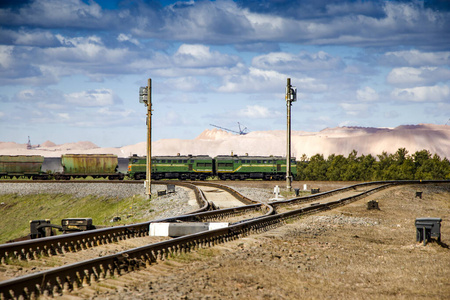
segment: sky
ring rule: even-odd
[[[29,135],[33,145],[49,140],[57,144],[89,140],[101,147],[120,147],[146,141],[146,106],[139,102],[139,87],[147,85],[148,78],[152,78],[152,140],[169,139],[193,139],[205,130],[214,128],[211,124],[238,131],[238,122],[250,131],[286,130],[286,109],[285,92],[287,77],[297,89],[297,101],[292,103],[292,130],[312,132],[337,126],[388,127],[421,123],[450,124],[450,1],[286,0],[159,1],[155,0],[1,0],[0,8],[0,142],[26,143]]]

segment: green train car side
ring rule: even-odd
[[[191,156],[193,155],[183,156],[177,155],[179,156],[158,156],[152,157],[152,179],[158,180],[163,179],[200,180],[204,180],[209,176],[213,176],[213,159],[207,155]],[[129,158],[128,175],[130,178],[138,180],[146,178],[146,157],[133,156]]]
[[[48,179],[48,174],[42,172],[42,165],[44,161],[44,157],[39,155],[0,155],[0,177],[5,177],[10,178],[17,177],[24,177],[36,179]]]
[[[252,156],[222,155],[214,158],[215,162],[215,171],[217,175],[221,180],[225,180],[229,179],[234,180],[257,179],[270,180],[283,180],[286,176],[286,159],[280,156]],[[295,177],[297,173],[296,158],[291,158],[291,175]]]

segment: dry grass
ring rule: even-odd
[[[450,186],[424,186],[420,185],[393,188],[342,208],[302,219],[272,231],[215,247],[220,252],[212,259],[209,251],[205,258],[201,252],[188,254],[191,258],[184,256],[181,262],[189,262],[181,271],[153,284],[151,292],[145,295],[158,299],[178,297],[189,299],[319,299],[327,298],[340,299],[421,299],[450,299],[450,252],[448,246],[450,242]],[[432,242],[425,246],[415,241],[415,229],[414,222],[417,217],[442,217],[442,243]],[[380,210],[366,210],[368,200],[379,200]],[[415,191],[424,191],[424,199],[414,198]]]

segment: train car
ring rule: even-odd
[[[213,176],[213,160],[210,156],[204,155],[194,156],[190,155],[184,156],[179,155],[175,156],[156,156],[152,157],[152,179],[158,180],[163,179],[200,180],[204,180],[209,176]],[[133,155],[129,160],[128,175],[130,178],[138,180],[146,178],[146,157],[141,157]]]
[[[286,158],[279,156],[253,156],[221,155],[214,158],[215,164],[215,170],[216,174],[221,180],[225,180],[229,179],[234,180],[255,179],[272,180],[283,180],[286,176]],[[291,172],[292,176],[297,175],[296,158],[291,158]]]
[[[63,168],[63,173],[59,173],[55,174],[55,178],[58,179],[83,178],[90,176],[94,178],[105,178],[122,180],[124,178],[124,174],[118,172],[118,159],[117,155],[107,154],[65,154],[61,156],[61,164]]]
[[[39,155],[0,155],[0,177],[12,178],[15,177],[17,178],[22,177],[37,179],[48,179],[49,175],[41,170],[44,161],[44,157]]]

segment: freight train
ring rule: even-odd
[[[220,155],[213,158],[207,155],[190,155],[184,156],[179,155],[175,156],[152,156],[152,178],[156,180],[167,179],[192,180],[205,180],[209,177],[217,177],[222,180],[243,180],[248,179],[283,180],[286,175],[286,159],[280,156],[254,156]],[[118,156],[109,154],[66,154],[61,156],[62,172],[43,171],[42,167],[45,157],[36,155],[23,156],[12,156],[0,155],[0,178],[15,178],[23,177],[35,179],[48,179],[67,180],[73,178],[104,178],[122,180],[126,177],[137,180],[146,179],[146,158],[135,155],[128,158],[128,170],[125,174],[118,171]],[[291,176],[295,177],[297,173],[296,162],[294,157],[291,161]]]

